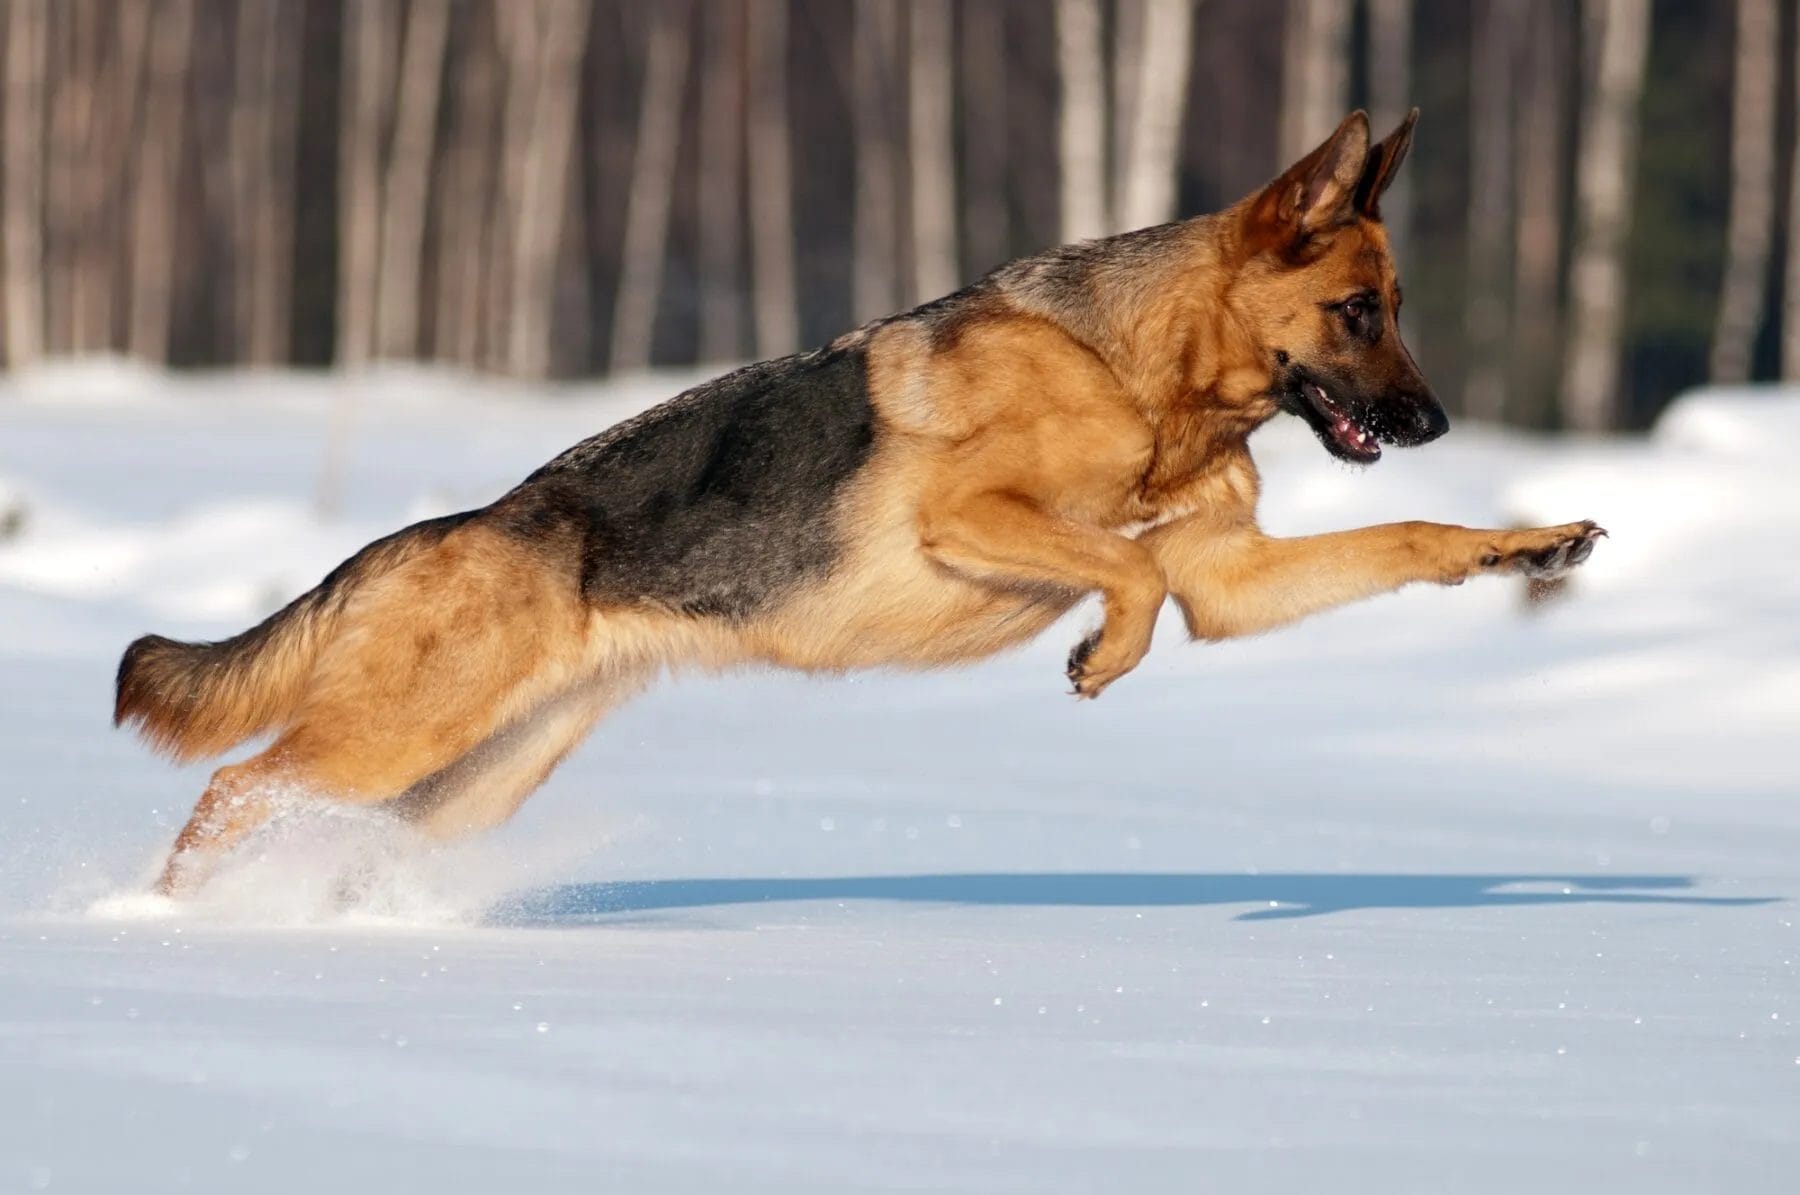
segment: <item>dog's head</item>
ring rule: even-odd
[[[1326,141],[1239,207],[1241,256],[1227,298],[1255,345],[1259,372],[1269,379],[1260,397],[1305,420],[1330,452],[1348,462],[1368,464],[1380,458],[1380,443],[1417,446],[1436,438],[1449,428],[1446,414],[1400,339],[1398,320],[1401,296],[1378,203],[1408,151],[1417,114],[1416,108],[1390,136],[1371,146],[1367,115],[1355,111]]]

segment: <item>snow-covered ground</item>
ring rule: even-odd
[[[1613,531],[1561,600],[1528,616],[1511,582],[1408,591],[1256,641],[1197,648],[1166,621],[1150,661],[1092,705],[1066,698],[1060,662],[1091,611],[1021,653],[961,672],[821,681],[756,674],[666,684],[609,721],[503,834],[434,854],[379,819],[296,815],[234,867],[205,906],[179,918],[145,917],[139,892],[207,772],[169,767],[108,726],[111,668],[134,634],[216,635],[257,618],[367,539],[416,516],[484,502],[567,443],[679,387],[672,379],[546,397],[405,372],[352,383],[288,377],[169,380],[88,366],[0,383],[0,1190],[110,1191],[1486,1191],[1791,1192],[1800,1163],[1800,397],[1745,393],[1683,403],[1647,441],[1545,442],[1470,429],[1355,474],[1291,426],[1263,433],[1267,527],[1289,533],[1412,516],[1467,522],[1599,519]],[[311,514],[333,417],[350,429],[341,520]],[[336,908],[324,881],[356,863],[374,876],[357,908]]]

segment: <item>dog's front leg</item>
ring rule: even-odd
[[[1139,663],[1149,648],[1156,617],[1168,590],[1151,551],[1134,540],[1066,519],[1019,495],[991,492],[964,498],[924,514],[921,543],[929,556],[952,569],[1006,582],[1039,584],[1102,593],[1105,616],[1102,628],[1082,641],[1071,653],[1067,671],[1077,696],[1092,698]]]
[[[1272,538],[1250,523],[1224,523],[1197,515],[1156,529],[1141,539],[1157,560],[1195,638],[1214,640],[1257,634],[1334,607],[1419,582],[1458,584],[1475,574],[1516,572],[1539,577],[1555,576],[1585,560],[1604,531],[1591,521],[1519,531],[1486,530],[1420,522],[1407,522],[1298,538]]]

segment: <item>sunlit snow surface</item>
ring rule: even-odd
[[[0,651],[0,1191],[1471,1191],[1790,1192],[1800,1165],[1800,399],[1748,392],[1683,403],[1648,440],[1547,443],[1460,426],[1445,442],[1352,473],[1292,426],[1259,436],[1267,527],[1289,534],[1405,517],[1481,523],[1597,518],[1613,531],[1563,600],[1528,618],[1512,582],[1407,591],[1253,642],[1193,647],[1166,621],[1150,661],[1092,705],[1067,698],[1060,663],[1091,609],[1019,654],[962,671],[824,681],[755,674],[666,684],[607,722],[504,833],[434,850],[383,817],[304,804],[249,846],[198,905],[172,910],[144,888],[207,770],[169,767],[108,726],[112,666],[133,634],[220,635],[268,612],[366,540],[413,518],[488,501],[562,446],[680,387],[673,378],[548,396],[405,372],[352,384],[298,377],[171,379],[86,366],[13,378],[0,391]],[[312,513],[334,407],[352,437],[339,521]]]

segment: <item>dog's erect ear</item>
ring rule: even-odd
[[[1359,110],[1350,114],[1327,140],[1265,187],[1251,207],[1252,239],[1266,243],[1295,244],[1331,228],[1350,222],[1356,215],[1355,196],[1369,156],[1369,126],[1366,114]]]
[[[1395,130],[1370,149],[1355,194],[1355,209],[1366,218],[1379,219],[1379,201],[1408,153],[1419,112],[1414,106]]]

